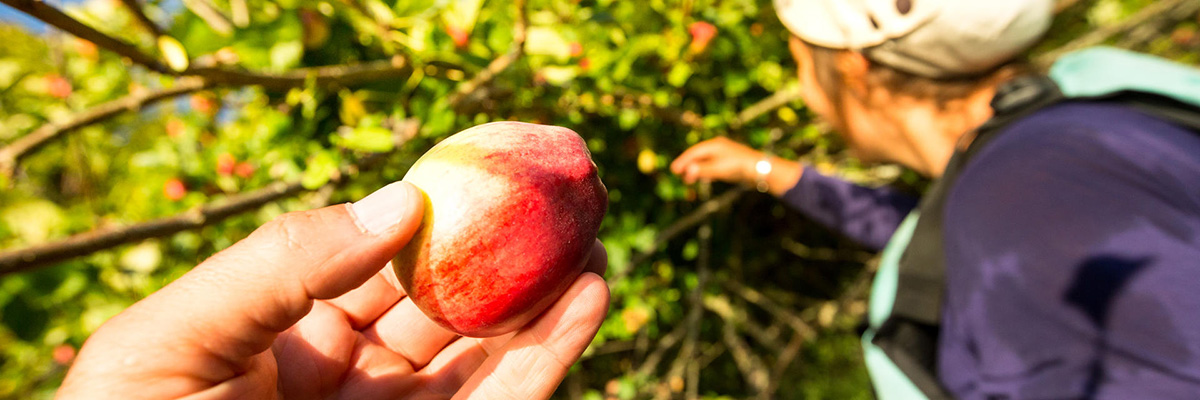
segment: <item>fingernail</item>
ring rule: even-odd
[[[370,232],[376,234],[384,232],[401,221],[408,212],[409,204],[415,188],[409,184],[401,181],[392,183],[360,200],[352,204],[351,208],[359,224]]]

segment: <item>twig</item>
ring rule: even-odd
[[[1157,17],[1168,14],[1169,10],[1182,6],[1196,6],[1197,0],[1159,0],[1148,5],[1123,21],[1097,29],[1064,45],[1037,57],[1036,63],[1043,66],[1047,66],[1062,55],[1073,51],[1099,44],[1114,36],[1135,28]]]
[[[342,86],[403,76],[412,71],[403,58],[396,57],[389,61],[378,61],[355,64],[301,69],[281,74],[263,74],[217,69],[194,70],[206,78],[183,77],[175,87],[144,94],[133,94],[86,110],[64,122],[46,124],[29,134],[0,149],[0,176],[12,176],[17,162],[23,156],[52,139],[78,128],[106,120],[126,111],[136,110],[143,106],[176,96],[216,86],[243,86],[258,85],[269,88],[282,89],[303,86],[311,77],[318,86]]]
[[[231,12],[231,19],[234,25],[240,28],[245,28],[249,26],[250,22],[250,16],[248,6],[245,0],[231,0],[229,1]]]
[[[769,398],[768,394],[770,374],[762,360],[754,354],[747,343],[738,335],[736,322],[727,321],[722,327],[722,339],[733,356],[736,365],[755,394],[755,398],[765,399]]]
[[[670,123],[701,131],[705,131],[703,116],[693,111],[669,107],[658,106],[654,104],[652,96],[648,94],[625,89],[617,89],[607,96],[612,96],[612,104],[618,104],[622,108],[630,109],[640,108],[648,111],[656,117]]]
[[[747,287],[733,280],[727,280],[722,282],[726,288],[737,294],[749,302],[755,304],[782,321],[807,340],[810,340],[816,337],[817,333],[803,318],[755,290]]]
[[[318,86],[344,86],[364,82],[403,77],[411,73],[411,67],[404,58],[397,56],[389,60],[381,60],[342,65],[306,68],[275,74],[250,72],[208,67],[189,69],[185,74],[198,75],[215,84],[225,86],[246,86],[255,85],[271,89],[287,89],[304,86],[308,79],[313,79]]]
[[[1194,17],[1200,9],[1200,1],[1184,1],[1174,8],[1164,12],[1156,18],[1148,20],[1131,29],[1117,41],[1116,45],[1121,48],[1134,49],[1163,35],[1163,31],[1174,26],[1180,22]]]
[[[705,296],[704,303],[705,308],[712,312],[725,321],[744,328],[742,330],[749,334],[770,350],[774,352],[783,351],[783,346],[778,339],[778,325],[774,325],[770,328],[765,328],[748,317],[748,313],[743,309],[736,309],[726,296],[721,295]]]
[[[769,394],[773,395],[791,364],[799,354],[806,340],[799,333],[795,333],[784,349],[780,351],[770,375],[769,384],[766,391]]]
[[[793,83],[788,85],[783,89],[774,93],[770,96],[759,101],[738,113],[736,120],[731,123],[731,128],[736,129],[741,127],[762,115],[785,105],[795,100],[800,99],[801,92],[799,84]]]
[[[233,33],[233,23],[219,10],[211,2],[204,0],[182,0],[182,3],[216,32],[224,36],[227,36]]]
[[[1062,13],[1062,12],[1080,2],[1080,0],[1058,0],[1055,6],[1054,12],[1057,14]]]
[[[114,229],[105,229],[78,234],[58,241],[0,253],[0,276],[28,270],[85,255],[120,245],[157,237],[161,237],[206,226],[244,212],[250,211],[268,203],[308,191],[299,181],[289,183],[277,182],[260,189],[232,196],[174,216]],[[325,185],[314,190],[320,190],[329,185],[335,186],[345,182],[347,176],[385,160],[387,155],[376,154],[363,158],[358,164],[344,168]],[[400,141],[412,137],[418,128],[416,121],[409,122],[406,134],[396,140]]]
[[[704,291],[707,287],[710,274],[711,242],[713,229],[711,220],[707,220],[705,224],[700,227],[698,234],[699,248],[697,258],[697,280],[689,301],[690,305],[687,324],[688,330],[676,363],[683,362],[686,368],[685,385],[686,383],[685,399],[694,400],[699,398],[699,365],[693,362],[700,330],[700,325],[704,312]],[[707,201],[711,196],[711,185],[706,183],[700,186],[700,198]]]
[[[0,149],[0,176],[11,176],[19,158],[45,144],[50,140],[72,130],[109,119],[124,112],[138,110],[145,106],[181,95],[205,89],[212,86],[198,78],[180,79],[175,87],[144,93],[132,94],[125,97],[98,105],[75,115],[64,121],[47,123],[34,131],[17,139],[8,145]]]
[[[256,85],[273,89],[287,89],[301,86],[311,77],[320,85],[344,85],[352,83],[407,76],[410,67],[404,58],[397,56],[392,59],[361,63],[300,69],[278,74],[253,72],[206,66],[194,66],[182,72],[175,71],[132,46],[98,31],[38,0],[0,0],[0,2],[41,20],[59,29],[92,42],[99,46],[115,52],[154,71],[168,75],[187,76],[199,76],[216,85]]]
[[[728,208],[746,192],[745,188],[738,187],[726,191],[716,198],[704,202],[693,212],[677,220],[658,234],[653,244],[648,249],[633,256],[629,265],[637,265],[643,262],[669,241],[679,235],[704,222],[712,215]],[[614,277],[614,281],[625,276],[625,273]]]
[[[254,209],[273,201],[299,193],[305,188],[298,182],[287,184],[278,182],[264,188],[228,198],[223,201],[175,216],[115,229],[89,232],[72,236],[61,241],[0,253],[0,275],[15,273],[66,260],[123,244],[135,242],[150,238],[166,236],[183,231],[202,227],[240,213]]]
[[[143,53],[133,46],[94,29],[71,17],[39,0],[0,0],[0,2],[27,14],[61,30],[90,41],[100,47],[106,48],[154,71],[166,74],[174,74],[174,71],[154,58]]]
[[[122,2],[129,10],[137,21],[150,33],[156,38],[163,35],[162,29],[146,15],[139,0],[121,0]]]
[[[527,30],[525,0],[514,0],[513,5],[517,8],[514,27],[514,38],[509,50],[503,55],[495,59],[483,70],[470,80],[460,85],[458,89],[449,97],[449,103],[452,108],[456,107],[464,100],[466,95],[476,91],[479,87],[488,83],[514,63],[523,53]]]
[[[670,332],[660,339],[654,351],[649,354],[642,363],[635,371],[635,375],[644,376],[653,374],[664,355],[666,351],[674,347],[685,335],[687,327],[685,324],[679,324]]]

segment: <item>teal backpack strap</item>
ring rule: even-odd
[[[1108,47],[1096,47],[1070,53],[1057,60],[1048,73],[1048,77],[1054,82],[1065,97],[1073,99],[1102,100],[1126,104],[1141,111],[1194,130],[1200,130],[1200,70],[1154,56]]]

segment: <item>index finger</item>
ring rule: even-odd
[[[671,171],[677,174],[682,173],[688,164],[695,163],[711,157],[715,150],[715,144],[710,140],[693,145],[682,153],[671,163],[670,167]]]

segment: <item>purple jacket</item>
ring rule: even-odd
[[[947,284],[938,356],[938,373],[943,385],[959,398],[1200,398],[1200,135],[1118,105],[1075,102],[1047,108],[1010,126],[971,160],[947,198],[944,232],[947,263]],[[881,249],[901,221],[916,205],[917,199],[887,188],[867,188],[807,170],[783,200],[817,221],[871,249]]]

